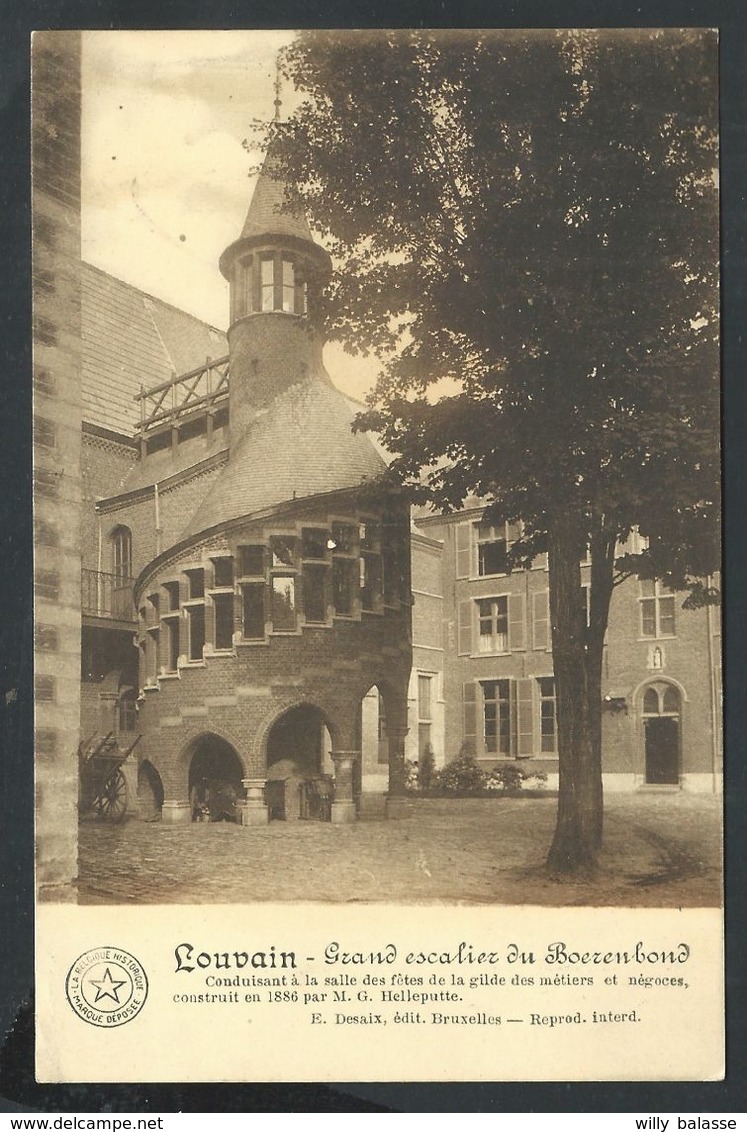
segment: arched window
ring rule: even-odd
[[[132,576],[132,538],[130,529],[125,526],[117,526],[111,534],[112,556],[112,573],[116,579],[120,581],[129,580]]]

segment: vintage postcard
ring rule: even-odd
[[[717,33],[707,30],[547,31],[36,32],[33,41],[33,161],[37,1079],[43,1081],[720,1080],[724,1065],[719,425]]]

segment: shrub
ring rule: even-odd
[[[457,793],[477,791],[481,791],[485,788],[487,777],[485,773],[476,763],[474,753],[465,742],[458,757],[443,768],[438,777],[439,789],[446,793]]]
[[[528,772],[515,764],[507,763],[493,768],[488,778],[486,785],[487,790],[498,790],[508,793],[515,793],[523,789],[529,783],[533,784],[529,788],[540,789],[547,783],[547,775],[544,771]]]
[[[499,789],[505,792],[513,792],[521,789],[526,776],[518,765],[507,763],[495,767],[491,772],[486,785],[488,789]]]
[[[427,743],[419,761],[418,774],[418,784],[420,789],[424,791],[430,790],[434,786],[435,770],[435,762],[434,753],[431,744]]]

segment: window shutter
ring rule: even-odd
[[[549,645],[549,591],[545,590],[532,593],[533,644],[533,649],[547,649]]]
[[[535,748],[535,706],[536,684],[534,678],[522,678],[517,681],[517,752],[519,756],[526,756],[534,754]]]
[[[525,609],[525,594],[510,594],[509,599],[509,651],[523,650],[526,648]]]
[[[463,731],[465,740],[471,740],[474,744],[477,734],[477,687],[475,683],[470,681],[463,684]]]
[[[470,600],[459,601],[458,616],[458,655],[469,655],[472,651],[472,632],[473,602]]]
[[[471,574],[472,537],[473,528],[471,523],[460,523],[456,529],[456,578],[468,578]]]

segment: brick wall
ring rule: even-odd
[[[531,766],[555,772],[558,761],[542,748],[540,678],[553,675],[546,598],[548,575],[543,563],[528,571],[489,577],[478,577],[474,548],[468,570],[464,556],[458,566],[459,547],[466,547],[464,530],[479,518],[479,511],[443,520],[425,520],[422,525],[429,535],[443,539],[445,735],[449,758],[455,756],[464,738],[476,739],[477,750],[489,763],[499,756],[488,753],[481,735],[483,722],[482,685],[488,681],[512,681],[511,696],[531,694],[534,704],[523,703],[524,719],[531,719],[531,733],[525,734],[523,752],[532,758]],[[692,789],[713,789],[720,771],[720,719],[717,707],[718,693],[713,674],[719,671],[718,617],[711,610],[686,611],[681,608],[686,594],[675,595],[675,633],[658,638],[645,636],[642,625],[640,582],[631,578],[614,591],[603,667],[603,695],[608,697],[603,717],[603,769],[606,781],[613,789],[641,787],[646,780],[643,692],[652,682],[675,687],[679,695],[680,785]],[[506,653],[484,652],[476,600],[505,597],[509,614],[509,644]],[[511,758],[517,754],[520,739],[514,730]],[[588,567],[582,567],[582,582],[588,579]],[[513,715],[519,714],[514,700]]]
[[[331,516],[307,505],[296,515],[284,513],[274,527],[255,523],[188,549],[144,579],[136,601],[146,614],[140,630],[141,639],[148,638],[148,626],[157,624],[155,609],[147,595],[156,593],[165,604],[164,582],[178,581],[182,606],[189,594],[184,569],[202,565],[206,572],[205,620],[207,644],[202,661],[188,662],[186,621],[181,615],[174,619],[180,631],[178,671],[162,674],[150,688],[141,669],[141,686],[146,686],[138,725],[144,736],[137,753],[150,761],[161,776],[167,799],[185,800],[186,796],[191,742],[202,733],[214,733],[232,744],[248,777],[263,777],[266,769],[266,742],[272,723],[293,705],[311,703],[323,713],[335,749],[356,750],[360,748],[359,715],[361,701],[372,686],[378,684],[387,700],[387,718],[394,724],[402,720],[411,663],[410,606],[406,601],[369,613],[356,608],[351,618],[329,617],[327,625],[306,625],[300,617],[297,632],[284,634],[272,633],[263,641],[242,641],[237,633],[230,651],[215,653],[212,648],[211,557],[218,549],[236,554],[236,546],[269,538],[268,530],[300,531],[304,525],[331,524]],[[161,643],[160,668],[168,656]],[[236,599],[237,619],[241,603]]]
[[[82,491],[80,465],[80,37],[78,32],[35,32],[32,47],[33,185],[34,412],[36,633],[35,668],[37,689],[35,729],[37,828],[37,877],[41,899],[73,899],[71,883],[77,872],[77,752],[80,715],[80,519]]]

